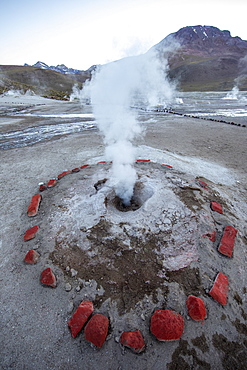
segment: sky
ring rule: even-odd
[[[64,64],[68,67],[84,70],[95,64],[102,64],[128,56],[144,53],[171,33],[178,31],[181,27],[200,25],[215,26],[222,30],[229,30],[232,36],[238,36],[247,41],[246,15],[247,11],[247,0],[44,0],[40,1],[28,0],[0,0],[0,65],[22,65],[26,63],[31,65],[41,61],[49,65]]]

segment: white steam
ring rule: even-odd
[[[109,184],[115,189],[116,195],[120,197],[124,204],[128,205],[133,195],[133,191],[137,176],[133,165],[136,159],[133,141],[141,134],[142,130],[136,118],[136,110],[132,107],[161,105],[166,106],[173,100],[174,94],[174,89],[170,84],[167,78],[167,63],[163,58],[162,62],[156,57],[154,52],[152,51],[145,54],[135,57],[126,58],[100,67],[93,77],[87,87],[84,87],[85,96],[89,93],[96,121],[100,130],[103,134],[106,147],[105,153],[107,161],[112,161],[112,165]]]
[[[229,92],[227,94],[225,98],[226,99],[238,100],[239,96],[239,88],[236,86],[234,86],[232,90]]]

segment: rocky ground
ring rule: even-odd
[[[139,209],[122,212],[112,191],[107,185],[110,164],[104,162],[104,147],[102,138],[96,129],[61,137],[31,146],[1,151],[1,334],[1,368],[7,369],[245,369],[247,360],[246,321],[247,314],[246,265],[246,172],[247,168],[246,153],[247,128],[186,117],[170,115],[160,116],[153,121],[144,120],[145,136],[137,142],[137,158],[151,161],[135,163],[138,176],[136,188],[136,202]],[[67,324],[83,300],[93,301],[94,313],[104,314],[109,320],[108,336],[100,349],[88,342],[83,331],[74,339]],[[184,321],[183,333],[180,339],[166,342],[158,341],[150,331],[150,319],[157,310],[175,310],[181,314]],[[36,112],[69,112],[81,109],[73,103],[44,100],[28,101]],[[145,342],[145,350],[139,355],[119,343],[122,332],[140,330]],[[209,293],[219,272],[227,276],[229,285],[227,304],[219,304]],[[186,304],[189,294],[203,299],[207,312],[206,319],[199,323],[190,317]],[[232,258],[217,251],[227,224],[237,229]],[[16,126],[29,125],[29,121],[1,115],[1,133]],[[50,267],[56,278],[56,287],[49,287],[40,283],[41,272]],[[29,218],[26,211],[34,194],[40,194],[42,199],[36,216]],[[39,183],[56,178],[66,170],[71,170],[81,169],[65,175],[47,190],[39,192]],[[23,261],[28,250],[34,250],[40,254],[36,264],[28,264]],[[34,239],[23,241],[25,231],[38,224],[39,229]],[[8,109],[14,104],[6,99],[0,103],[2,109]],[[212,210],[212,202],[222,205],[223,213]],[[28,102],[15,100],[15,105]]]

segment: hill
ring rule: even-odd
[[[24,92],[30,90],[36,94],[46,97],[51,98],[65,100],[70,96],[73,86],[77,83],[80,89],[83,83],[88,79],[91,78],[91,71],[82,71],[75,73],[66,74],[47,68],[42,68],[39,66],[6,66],[2,65],[0,68],[0,94],[12,89],[15,90],[21,90]]]
[[[170,78],[179,81],[180,89],[186,91],[219,91],[230,90],[236,85],[243,90],[247,90],[247,42],[238,37],[232,37],[229,31],[222,31],[215,27],[209,26],[193,26],[185,27],[176,32],[169,35],[154,47],[161,58],[168,57],[170,69]],[[172,49],[173,51],[166,51]]]

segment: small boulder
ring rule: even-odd
[[[137,331],[129,332],[123,332],[120,338],[120,343],[124,346],[128,347],[129,348],[135,353],[141,353],[145,348],[145,342],[141,333],[139,330],[135,330]]]
[[[226,305],[227,303],[228,294],[229,286],[228,277],[222,273],[220,271],[217,276],[216,278],[213,286],[209,292],[209,295],[218,302],[222,305]]]
[[[196,182],[200,187],[206,189],[207,191],[208,187],[208,184],[201,180],[197,179]]]
[[[101,314],[95,314],[90,320],[87,324],[84,330],[86,340],[92,343],[96,346],[100,348],[102,347],[106,339],[108,333],[109,323],[109,319],[105,316]]]
[[[37,226],[34,226],[31,228],[27,230],[26,231],[24,237],[24,241],[27,241],[33,239],[36,235],[37,231],[38,233],[39,227],[40,226],[35,225]]]
[[[94,310],[93,303],[90,301],[82,301],[80,305],[79,305],[77,309],[68,323],[68,325],[71,331],[72,336],[75,338],[82,329],[86,323],[93,312]]]
[[[47,185],[44,184],[40,184],[39,187],[39,191],[42,192],[46,190],[47,190]]]
[[[150,162],[150,159],[137,159],[136,162],[138,163],[142,162],[145,163]]]
[[[27,213],[29,217],[31,217],[36,216],[41,200],[41,195],[39,194],[37,194],[33,196],[30,203],[28,207]]]
[[[211,202],[211,203],[210,205],[212,210],[217,212],[221,214],[223,214],[223,210],[221,205],[219,203],[215,202]]]
[[[201,298],[191,295],[190,294],[186,301],[187,309],[188,309],[188,313],[191,318],[196,321],[202,321],[206,318],[207,312],[206,314],[206,309],[204,301]]]
[[[52,179],[48,181],[47,186],[48,188],[52,188],[53,187],[57,184],[57,180],[56,179]]]
[[[210,241],[215,242],[216,240],[216,231],[214,230],[212,231],[210,231],[202,236],[207,237],[208,237]]]
[[[62,173],[58,175],[58,180],[59,180],[63,177],[69,174],[71,174],[72,171],[70,170],[66,170],[68,171],[63,171]]]
[[[174,167],[172,166],[167,164],[163,164],[161,165],[171,169]]]
[[[33,250],[29,250],[26,255],[24,259],[24,262],[31,264],[36,264],[40,256],[40,255],[37,251]]]
[[[56,287],[56,278],[51,268],[46,268],[41,274],[41,278],[40,280],[42,284],[53,287]]]
[[[225,227],[223,235],[219,246],[218,251],[222,254],[228,257],[232,257],[234,246],[235,240],[238,230],[233,227],[229,225]]]
[[[156,310],[151,319],[151,324],[150,328],[151,332],[158,340],[163,341],[170,341],[180,339],[183,333],[184,327],[184,320],[182,316],[178,312],[166,309],[167,310]]]

